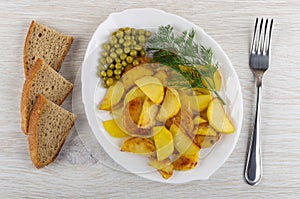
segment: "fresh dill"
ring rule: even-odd
[[[146,50],[152,57],[152,62],[158,62],[164,65],[169,66],[179,73],[185,80],[181,78],[176,77],[172,79],[172,82],[175,83],[177,78],[178,85],[187,86],[187,84],[181,82],[188,82],[189,86],[193,88],[202,88],[207,89],[211,91],[225,104],[224,100],[220,96],[215,87],[214,77],[214,73],[218,68],[217,64],[213,64],[213,53],[211,48],[207,48],[194,42],[195,34],[195,30],[187,31],[183,31],[181,34],[175,35],[173,28],[170,24],[165,26],[160,26],[156,34],[155,34],[147,41]],[[203,83],[202,78],[206,83],[206,85]]]

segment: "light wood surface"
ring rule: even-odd
[[[0,1],[0,64],[0,96],[0,198],[84,198],[88,197],[93,198],[300,198],[300,133],[299,129],[300,111],[300,66],[300,2],[296,0],[272,0],[268,1],[256,0],[240,1],[230,0],[174,1],[170,0],[160,1],[155,0],[147,1],[57,1],[39,1],[26,0],[22,1]],[[22,85],[24,80],[22,59],[24,42],[28,27],[32,19],[66,33],[74,35],[74,42],[62,66],[61,74],[73,83],[76,79],[76,74],[82,63],[88,42],[98,25],[111,13],[127,8],[151,7],[164,10],[181,16],[200,26],[220,44],[231,60],[240,79],[243,94],[244,110],[243,126],[237,146],[226,163],[207,181],[194,181],[186,184],[172,185],[148,181],[133,174],[112,169],[98,160],[86,150],[75,130],[73,130],[56,161],[47,167],[39,170],[34,168],[30,160],[27,143],[27,137],[21,133],[19,108]],[[264,79],[262,110],[262,128],[263,180],[257,187],[251,187],[244,182],[243,174],[248,138],[253,116],[255,93],[253,76],[248,66],[248,51],[255,17],[273,17],[275,21],[271,67]],[[71,95],[64,104],[67,109],[71,110]]]

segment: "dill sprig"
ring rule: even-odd
[[[146,49],[148,53],[152,56],[152,62],[158,62],[164,65],[169,66],[182,75],[185,81],[181,78],[177,77],[171,79],[172,84],[176,84],[176,80],[179,86],[187,86],[187,84],[181,82],[188,82],[192,88],[197,87],[207,89],[211,91],[225,104],[224,101],[216,90],[213,75],[214,77],[214,73],[218,68],[217,64],[213,64],[213,53],[211,48],[207,48],[194,42],[195,30],[187,31],[183,31],[181,34],[175,35],[173,28],[171,25],[159,26],[157,33],[152,36],[147,42]],[[202,77],[206,83],[206,85],[203,84]],[[209,81],[210,78],[213,81]]]

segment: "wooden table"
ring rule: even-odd
[[[58,1],[33,1],[26,0],[22,1],[1,1],[0,24],[0,64],[1,95],[0,100],[0,198],[43,198],[47,197],[54,198],[62,197],[69,198],[231,198],[300,198],[300,136],[299,132],[300,106],[299,78],[300,72],[300,3],[296,0],[275,0],[265,1],[257,0],[239,1],[231,0],[173,1],[169,0],[161,1],[154,0],[142,2],[136,1]],[[243,94],[244,110],[244,120],[238,144],[227,162],[207,181],[194,181],[189,183],[177,185],[165,184],[149,181],[132,174],[112,169],[96,159],[85,148],[76,132],[71,133],[57,160],[47,167],[39,170],[33,167],[29,155],[26,136],[21,133],[19,108],[22,85],[24,80],[22,59],[24,42],[28,27],[32,19],[74,36],[74,42],[63,64],[61,72],[69,81],[74,82],[78,70],[81,66],[88,42],[98,25],[107,18],[110,13],[126,9],[139,7],[151,7],[164,10],[181,16],[200,26],[220,44],[231,60],[240,79]],[[272,60],[271,67],[264,79],[262,114],[262,147],[264,175],[261,184],[255,187],[251,187],[244,182],[243,176],[244,164],[249,133],[253,117],[255,96],[254,79],[248,65],[248,51],[255,17],[274,17],[275,23],[273,38]],[[71,110],[71,96],[64,102],[64,107]]]

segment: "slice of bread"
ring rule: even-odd
[[[34,67],[30,71],[27,77],[23,86],[21,101],[21,116],[22,122],[21,126],[24,133],[27,134],[28,123],[31,111],[33,107],[37,97],[40,94],[44,95],[46,98],[59,105],[61,104],[72,90],[73,88],[73,84],[69,82],[53,69],[46,64],[44,64],[42,60],[38,59]]]
[[[34,65],[38,58],[42,59],[50,66],[58,72],[64,59],[73,41],[73,37],[71,36],[60,33],[53,29],[38,23],[34,21],[32,21],[28,31],[24,46],[24,56],[23,54],[24,68],[25,76],[27,77],[29,71]]]
[[[54,161],[61,149],[70,131],[73,126],[76,119],[76,115],[75,115],[47,99],[43,95],[39,95],[37,99],[31,114],[30,119],[28,131],[28,141],[31,159],[34,165],[38,168],[44,167]]]

